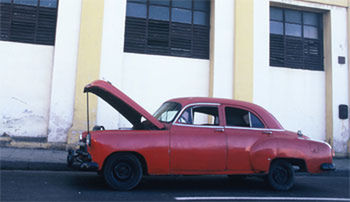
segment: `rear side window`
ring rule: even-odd
[[[259,118],[254,115],[254,114],[246,110],[241,109],[237,108],[230,107],[226,107],[225,109],[226,123],[227,126],[243,127],[260,128],[264,128],[264,125]]]

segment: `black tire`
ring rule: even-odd
[[[290,189],[294,186],[294,171],[291,164],[288,162],[284,160],[274,160],[270,166],[270,168],[269,172],[267,176],[267,180],[270,186],[274,189],[280,191],[286,191]]]
[[[109,157],[104,167],[103,174],[105,180],[110,187],[116,190],[120,190],[125,191],[130,190],[137,186],[140,182],[143,176],[142,164],[136,156],[131,154],[116,154],[110,157]]]

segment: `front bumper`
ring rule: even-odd
[[[76,170],[93,171],[97,171],[99,167],[98,164],[92,161],[91,156],[87,151],[86,145],[82,146],[80,146],[80,148],[76,150],[71,149],[68,151],[67,160],[67,166],[71,168]]]
[[[320,165],[321,169],[321,170],[326,171],[333,171],[337,168],[335,168],[335,164],[331,163],[324,163]]]

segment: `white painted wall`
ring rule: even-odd
[[[232,99],[233,97],[233,71],[234,39],[234,1],[220,0],[215,0],[214,3],[214,12],[215,16],[210,16],[214,18],[214,24],[210,27],[215,29],[210,33],[214,33],[213,46],[213,70],[214,68],[213,77],[213,97],[227,98]]]
[[[59,0],[58,12],[56,38],[54,56],[54,60],[52,76],[51,91],[49,124],[48,137],[48,142],[66,142],[68,131],[72,125],[73,118],[76,72],[80,26],[81,6],[81,0],[76,0],[72,1],[66,0]]]
[[[159,108],[162,103],[171,98],[196,96],[207,97],[209,92],[209,60],[194,59],[178,57],[160,56],[141,54],[124,53],[123,91],[152,114]]]
[[[148,55],[142,54],[124,53],[123,49],[124,45],[124,33],[126,4],[125,0],[120,1],[106,0],[105,5],[102,46],[101,61],[100,78],[109,81],[152,114],[165,101],[171,98],[185,96],[208,96],[209,88],[209,60],[205,60],[165,56]],[[97,125],[103,125],[109,129],[121,127],[127,127],[131,125],[113,109],[103,101],[98,100]]]
[[[326,118],[325,71],[295,70],[297,69],[269,67],[269,39],[269,20],[269,11],[270,1],[266,0],[255,0],[254,5],[254,10],[259,12],[254,12],[254,102],[268,109],[280,121],[284,128],[295,131],[301,129],[303,133],[313,138],[321,140],[325,140],[326,136]],[[333,79],[333,121],[334,147],[337,151],[346,152],[346,142],[349,137],[349,127],[346,121],[339,120],[338,115],[338,104],[349,104],[348,97],[348,86],[347,69],[346,65],[341,65],[337,64],[337,56],[347,56],[346,21],[346,9],[334,6],[324,5],[300,1],[284,0],[271,0],[271,2],[277,2],[307,7],[322,9],[331,12],[332,38],[332,57]]]
[[[350,137],[349,124],[348,120],[343,120],[339,119],[338,112],[339,114],[338,106],[341,104],[346,104],[349,106],[348,94],[349,90],[348,81],[348,72],[347,63],[342,65],[338,63],[338,56],[343,56],[347,57],[348,53],[348,49],[347,28],[347,21],[345,20],[347,17],[347,12],[346,8],[334,7],[330,10],[332,24],[331,22],[332,48],[332,74],[333,90],[333,132],[334,148],[336,152],[342,153],[346,153],[347,149],[347,143]]]
[[[0,110],[1,114],[0,123],[0,135],[5,133],[11,136],[34,137],[47,137],[47,124],[49,108],[51,75],[53,56],[53,46],[39,45],[0,41],[0,58],[1,64],[0,68],[1,72],[0,77]]]
[[[103,25],[101,55],[100,75],[100,79],[110,81],[114,85],[121,89],[122,89],[123,67],[123,60],[124,38],[125,21],[126,13],[126,0],[105,0],[104,11]],[[98,99],[97,113],[97,117],[96,121],[98,125],[103,125],[107,129],[114,129],[119,127],[117,123],[120,123],[121,116],[109,105],[102,100]]]

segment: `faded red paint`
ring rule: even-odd
[[[131,152],[136,153],[143,158],[146,164],[148,174],[155,175],[182,174],[244,174],[267,173],[271,162],[277,158],[295,159],[305,161],[308,172],[313,173],[321,172],[320,166],[324,163],[332,163],[332,154],[331,147],[325,143],[311,140],[305,136],[300,137],[296,133],[284,130],[280,124],[271,114],[261,107],[251,103],[226,99],[208,98],[180,98],[167,101],[181,103],[183,109],[188,105],[199,103],[198,105],[209,103],[217,104],[219,110],[220,124],[213,126],[200,126],[179,124],[175,122],[166,124],[160,122],[127,96],[107,82],[97,81],[86,86],[85,91],[95,93],[94,89],[103,89],[104,93],[109,93],[114,99],[118,99],[125,103],[147,119],[158,128],[150,130],[119,130],[91,131],[91,145],[88,150],[92,157],[92,161],[96,162],[101,170],[109,156],[117,152]],[[226,126],[224,108],[228,106],[245,109],[261,119],[266,128],[243,128]]]

